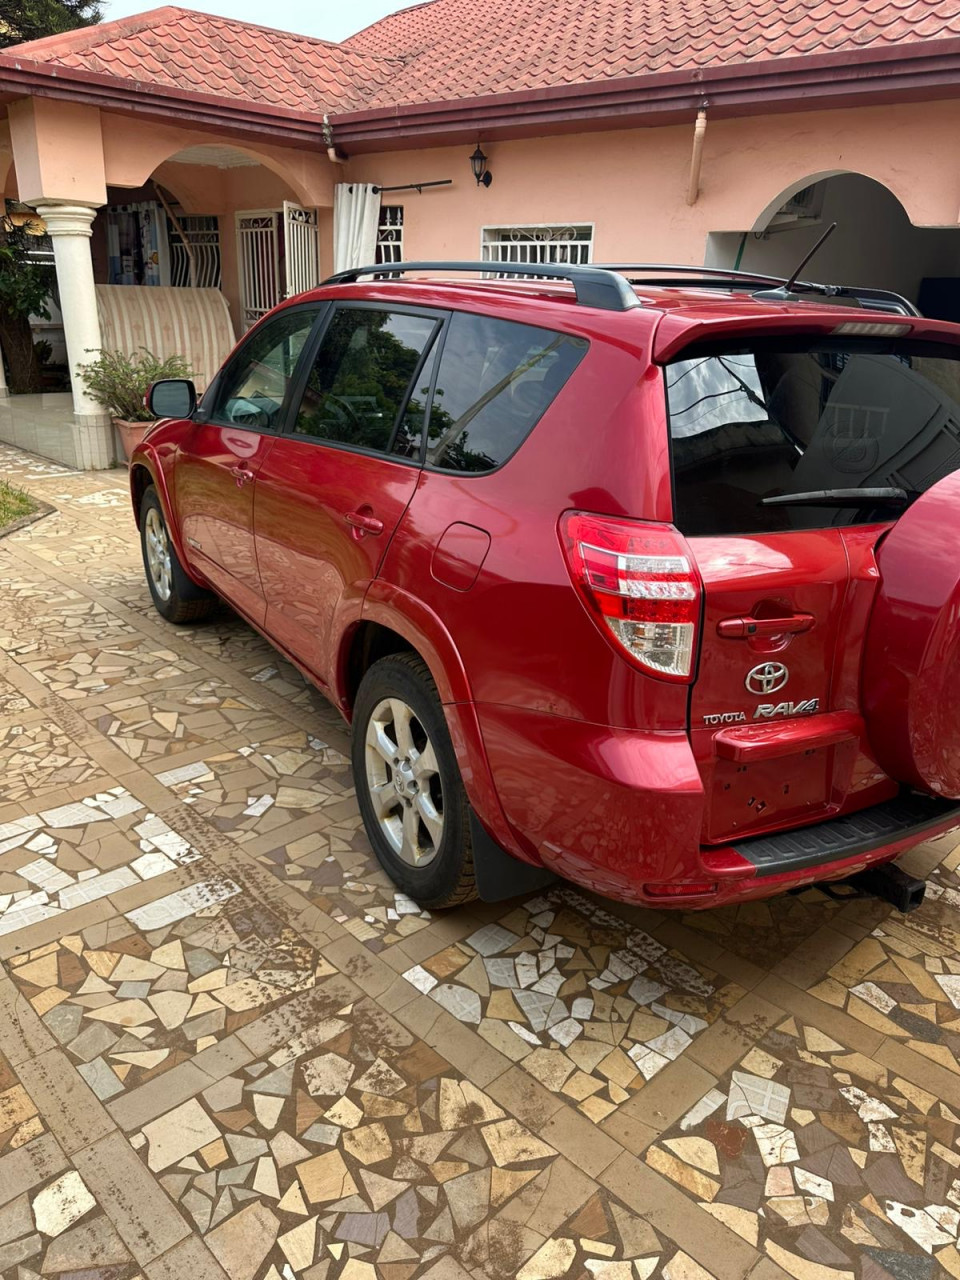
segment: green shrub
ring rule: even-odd
[[[86,365],[79,366],[78,370],[94,399],[108,411],[112,417],[135,422],[154,421],[154,416],[144,405],[143,400],[150,385],[156,381],[168,378],[190,378],[194,376],[183,357],[172,356],[162,360],[142,346],[132,356],[119,351],[102,351],[97,359]]]

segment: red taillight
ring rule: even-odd
[[[668,679],[689,680],[694,664],[696,630],[700,615],[700,584],[683,537],[671,526],[578,513],[566,513],[560,520],[560,530],[569,572],[585,600],[619,648],[642,669]]]

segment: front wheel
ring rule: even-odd
[[[352,762],[359,805],[364,825],[378,860],[401,891],[426,908],[451,907],[477,897],[470,830],[468,804],[440,700],[426,664],[417,655],[405,653],[382,658],[367,671],[358,690],[353,719]]]
[[[155,608],[169,622],[179,624],[200,620],[208,617],[216,602],[214,594],[196,585],[186,574],[178,558],[170,536],[156,489],[152,485],[144,492],[140,509],[140,531],[143,560],[146,577]]]

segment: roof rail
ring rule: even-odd
[[[602,310],[623,311],[640,306],[640,301],[626,280],[616,271],[600,267],[545,263],[514,263],[489,261],[425,261],[376,264],[337,272],[324,281],[324,285],[356,282],[361,276],[374,275],[379,277],[404,275],[410,272],[470,272],[538,279],[556,279],[573,284],[578,304]]]
[[[786,277],[714,267],[687,265],[636,263],[632,264],[596,264],[597,269],[619,272],[657,273],[655,277],[630,282],[651,287],[670,287],[678,284],[696,288],[733,288],[756,284],[772,286],[769,292],[755,292],[754,296],[766,300],[801,301],[804,294],[816,294],[826,298],[848,298],[865,307],[896,314],[916,317],[922,315],[915,306],[896,292],[868,287],[835,285],[796,280],[788,294],[783,287],[789,283]]]

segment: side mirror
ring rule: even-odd
[[[145,399],[146,406],[156,418],[189,418],[194,412],[197,402],[197,393],[194,383],[187,379],[164,379],[153,383],[148,389]]]

